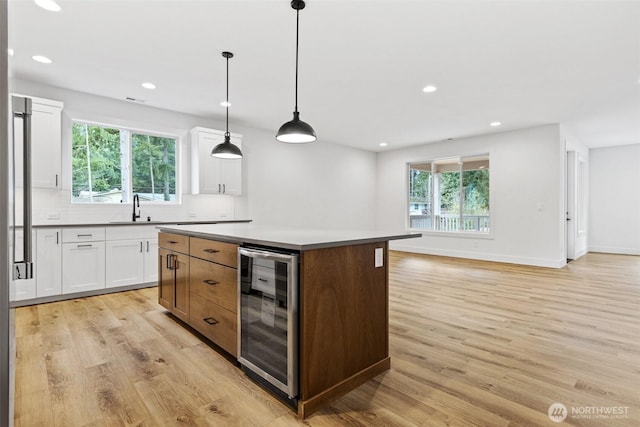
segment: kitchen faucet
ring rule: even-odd
[[[136,216],[136,203],[138,208],[139,208],[140,207],[139,196],[140,195],[136,194],[133,197],[133,206],[132,221],[135,222],[137,218],[140,218],[140,210],[138,209],[138,213]]]

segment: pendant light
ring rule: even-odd
[[[240,148],[230,142],[229,123],[229,59],[233,57],[233,53],[224,51],[221,56],[225,57],[227,62],[226,67],[226,100],[225,104],[226,110],[226,131],[224,137],[224,142],[219,144],[212,149],[211,156],[213,157],[225,159],[239,159],[243,157]]]
[[[281,126],[276,136],[277,141],[289,143],[307,143],[316,141],[316,135],[314,129],[307,123],[299,119],[298,105],[298,57],[299,23],[299,11],[305,7],[305,2],[302,0],[293,0],[290,5],[296,12],[296,61],[295,84],[295,109],[293,113],[293,120],[286,123]]]

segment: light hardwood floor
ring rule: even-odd
[[[390,337],[391,369],[303,422],[311,426],[486,426],[557,425],[546,416],[550,403],[564,403],[570,414],[565,424],[588,426],[640,426],[640,257],[589,254],[561,269],[547,269],[391,252],[390,259]],[[241,371],[168,315],[157,303],[156,288],[140,290],[16,309],[16,427],[48,426],[299,426],[294,413],[244,376]],[[587,407],[617,408],[627,413],[625,418],[576,418],[571,408],[584,412]]]

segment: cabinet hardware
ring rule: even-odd
[[[206,279],[208,280],[203,280],[203,283],[210,285],[215,285],[219,283],[218,281],[213,281],[215,280]]]
[[[259,281],[267,283],[269,281],[263,278],[258,278],[258,282]]]
[[[77,234],[78,239],[79,238],[84,237],[92,237],[92,234]]]
[[[178,270],[179,268],[179,263],[177,262],[178,258],[178,256],[176,255],[172,255],[173,262],[172,267],[173,270]]]
[[[172,244],[177,244],[178,242],[176,241],[168,240],[167,243]]]
[[[55,177],[55,186],[58,187],[58,174],[56,174]]]
[[[146,241],[146,252],[150,252],[149,251],[150,246],[149,241]]]
[[[226,193],[226,184],[222,184],[223,190],[222,192],[224,193],[222,194]]]
[[[81,244],[77,245],[77,248],[85,248],[90,247],[88,248],[92,247],[92,244],[84,244],[80,245]]]
[[[203,321],[210,325],[214,325],[220,322],[210,317],[207,318],[204,318]]]
[[[221,184],[218,184],[218,192],[221,193]]]
[[[220,252],[219,250],[213,249],[203,249],[204,252],[209,253],[211,254]]]
[[[56,232],[56,245],[60,244],[59,243],[59,232]]]
[[[167,254],[166,257],[166,265],[167,269],[171,270],[172,269],[171,262],[172,256],[171,254]]]
[[[141,240],[140,245],[140,251],[142,254],[143,250],[143,243]]]

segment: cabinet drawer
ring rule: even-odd
[[[192,257],[196,257],[228,266],[233,268],[237,268],[237,251],[238,245],[230,243],[191,237],[190,242],[190,254]]]
[[[190,274],[191,272],[190,286],[191,292],[214,303],[222,306],[233,313],[237,313],[237,270],[232,268],[191,257],[190,260]]]
[[[159,247],[168,249],[185,254],[189,254],[189,237],[182,235],[166,233],[159,233],[158,238]]]
[[[235,357],[237,356],[237,318],[236,314],[193,293],[190,298],[190,319],[189,324],[212,341]]]
[[[62,228],[62,243],[71,243],[89,241],[105,241],[105,227],[88,227],[86,228]]]

